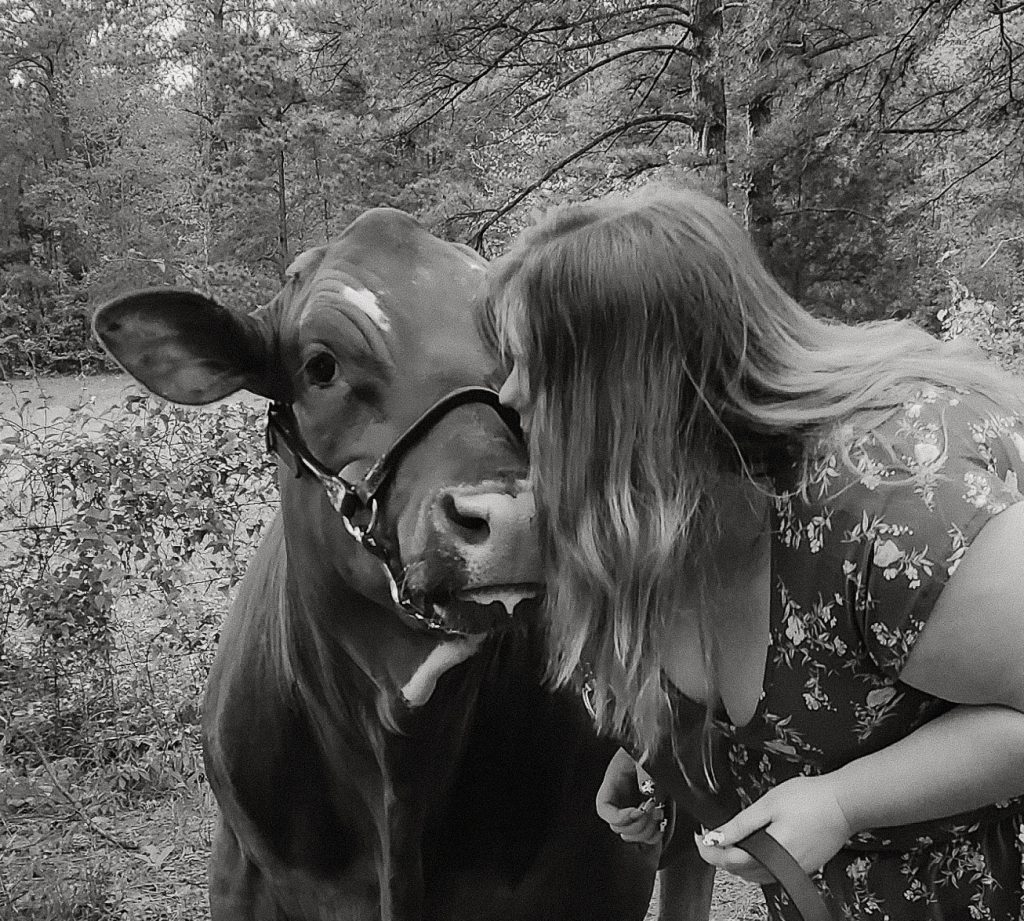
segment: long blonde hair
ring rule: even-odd
[[[627,197],[610,197],[557,210],[526,234],[491,269],[488,305],[501,342],[521,353],[533,402],[530,448],[547,568],[551,677],[560,685],[576,680],[585,666],[593,673],[598,727],[644,751],[653,749],[667,726],[670,705],[661,679],[666,628],[685,606],[698,606],[709,701],[717,700],[708,607],[682,594],[694,588],[680,574],[708,571],[720,529],[714,497],[723,476],[754,478],[780,456],[802,454],[801,445],[841,418],[865,420],[892,412],[916,385],[938,382],[1011,398],[1012,387],[984,363],[951,356],[943,344],[909,323],[890,321],[853,327],[817,319],[786,294],[759,261],[749,238],[724,206],[697,192],[658,187]]]

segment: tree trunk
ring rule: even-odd
[[[218,210],[212,198],[211,188],[222,170],[222,160],[228,148],[218,123],[225,109],[223,87],[212,73],[212,62],[224,53],[225,7],[223,1],[206,10],[210,17],[205,33],[198,70],[197,105],[201,110],[205,106],[205,122],[200,139],[200,152],[203,174],[201,178],[204,251],[204,284],[208,282],[211,266],[221,259]]]
[[[694,35],[692,54],[691,96],[697,121],[693,131],[694,148],[707,166],[712,192],[723,202],[728,202],[727,141],[726,135],[727,115],[724,78],[718,65],[717,54],[723,31],[723,16],[721,0],[694,0],[693,11]]]
[[[278,262],[280,279],[283,284],[286,280],[286,270],[290,263],[286,187],[285,154],[283,145],[277,155],[278,243]]]
[[[772,160],[768,158],[759,158],[751,154],[751,166],[746,176],[746,199],[744,218],[746,226],[766,262],[770,263],[770,255],[773,237],[775,207],[773,190],[774,176]],[[769,95],[759,95],[746,106],[748,150],[749,152],[771,119],[773,98]]]

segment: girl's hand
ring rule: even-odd
[[[776,881],[755,859],[734,844],[762,827],[790,853],[807,873],[816,871],[833,857],[854,833],[838,802],[830,774],[816,777],[798,777],[782,783],[726,823],[703,836],[697,835],[698,850],[705,861],[753,883],[768,884]]]
[[[641,791],[640,782],[647,776],[627,752],[621,749],[611,759],[596,797],[597,814],[625,841],[646,844],[658,844],[661,840],[664,815],[663,807],[657,804],[651,795]]]

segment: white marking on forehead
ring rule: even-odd
[[[356,289],[347,285],[342,285],[340,291],[341,295],[370,318],[378,328],[387,333],[391,330],[391,322],[381,307],[376,295],[367,288]]]

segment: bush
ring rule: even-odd
[[[1018,374],[1024,374],[1024,301],[1001,305],[977,297],[955,276],[949,279],[950,305],[937,312],[937,318],[942,326],[942,336],[946,339],[966,338],[976,343],[985,354],[997,361],[1005,369]]]
[[[53,276],[33,266],[17,264],[6,268],[0,263],[0,379],[39,372],[58,373],[79,373],[104,369],[111,370],[111,365],[91,334],[88,308],[80,294],[73,290],[60,293]]]
[[[202,690],[229,592],[238,581],[269,517],[277,494],[259,436],[263,410],[237,403],[203,411],[181,409],[154,398],[132,397],[123,406],[101,413],[87,406],[46,424],[28,403],[0,417],[0,693],[6,779],[0,771],[0,799],[12,784],[27,783],[19,798],[31,796],[32,782],[44,782],[57,762],[66,770],[103,777],[103,788],[121,798],[158,793],[197,781],[203,775],[196,742]],[[18,807],[19,796],[8,797],[7,805]]]

